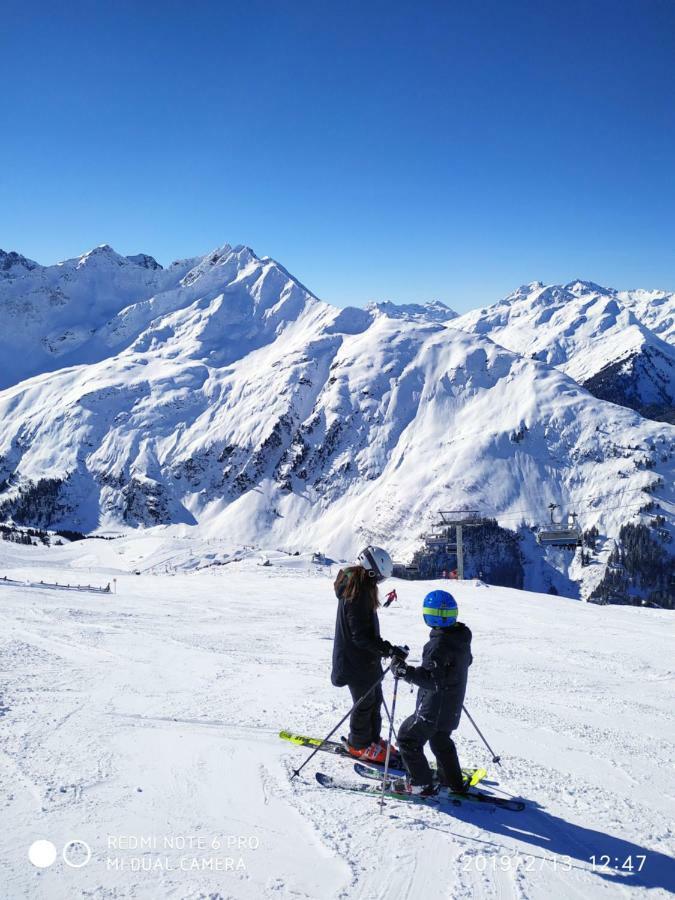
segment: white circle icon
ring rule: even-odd
[[[31,844],[28,853],[29,860],[35,866],[39,868],[46,868],[50,866],[55,862],[57,854],[56,846],[50,841],[46,840],[37,840]]]
[[[62,855],[64,861],[69,867],[76,868],[80,868],[88,864],[92,855],[92,851],[88,844],[84,841],[75,839],[68,842],[63,848]]]

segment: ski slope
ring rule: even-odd
[[[2,695],[0,699],[0,771],[2,806],[0,897],[7,900],[206,898],[270,898],[435,900],[439,898],[556,898],[665,897],[675,886],[673,854],[673,618],[667,611],[595,605],[468,582],[454,586],[462,618],[474,632],[474,657],[466,704],[504,763],[497,770],[465,718],[456,736],[463,764],[486,765],[500,792],[528,800],[525,813],[461,807],[451,813],[390,801],[381,816],[376,801],[323,789],[314,781],[314,770],[357,778],[345,762],[320,753],[294,783],[288,774],[308,753],[277,739],[281,727],[322,736],[349,708],[348,692],[331,687],[329,676],[335,606],[331,584],[337,567],[313,565],[311,558],[151,536],[87,541],[52,549],[0,544],[0,578],[103,584],[116,578],[117,594],[103,596],[0,583]],[[411,661],[417,661],[427,633],[418,610],[431,583],[394,581],[400,600],[380,614],[384,638],[411,646]],[[52,866],[38,869],[28,861],[28,848],[38,839],[52,841],[60,855]],[[621,862],[646,857],[641,872],[592,871],[591,855]],[[88,843],[92,859],[78,869],[65,864],[60,851],[72,840]],[[414,694],[400,686],[397,722],[413,709]],[[87,859],[82,844],[70,845],[65,856],[72,863]]]

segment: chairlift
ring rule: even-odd
[[[568,513],[566,522],[554,520],[554,511],[559,507],[552,502],[549,506],[551,521],[547,526],[538,526],[535,533],[537,542],[541,545],[571,548],[582,545],[582,535],[581,530],[576,521],[577,513]]]

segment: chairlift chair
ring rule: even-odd
[[[576,521],[577,513],[568,513],[566,525],[561,521],[556,522],[554,518],[554,510],[559,507],[551,502],[549,506],[551,521],[550,525],[537,527],[535,534],[537,542],[541,545],[575,548],[582,545],[582,535],[581,530]]]

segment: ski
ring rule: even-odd
[[[396,789],[396,779],[388,780],[383,794],[390,799],[440,807],[445,805],[460,806],[465,803],[491,806],[512,811],[521,811],[526,807],[523,801],[495,797],[476,791],[471,791],[465,794],[455,794],[448,791],[429,797],[424,797]],[[380,797],[382,793],[381,780],[379,784],[356,783],[350,782],[344,779],[337,779],[320,772],[316,772],[315,777],[318,783],[324,787],[375,797]]]
[[[354,765],[354,771],[359,775],[364,778],[381,782],[383,779],[383,769],[373,767],[368,764],[364,764],[357,761]],[[480,768],[462,768],[462,773],[468,780],[470,787],[473,787],[484,780],[487,776],[487,770]],[[391,767],[389,774],[394,778],[398,777],[395,773],[391,772]]]
[[[357,758],[350,754],[343,744],[339,742],[327,740],[322,743],[321,739],[301,735],[285,730],[279,732],[280,738],[298,746],[315,749],[355,761]],[[399,753],[392,753],[390,756],[390,762],[389,767],[392,774],[399,775],[405,774]],[[375,769],[384,768],[384,763],[369,762]]]
[[[346,780],[334,778],[322,772],[318,772],[314,774],[318,783],[323,787],[380,798],[382,794],[381,786],[364,783],[354,783]],[[384,794],[386,798],[434,806],[441,806],[440,797],[423,797],[394,791],[386,788]]]
[[[514,811],[522,811],[525,807],[525,802],[518,800],[498,797],[479,791],[470,791],[466,793],[456,793],[445,788],[437,796],[442,799],[447,797],[453,802],[466,800],[470,802],[485,803]],[[383,780],[382,772],[358,762],[354,766],[355,772],[366,779],[377,781],[380,786],[376,790],[381,791],[381,784]],[[474,787],[486,777],[487,771],[483,769],[462,769],[463,774],[470,777],[470,787]],[[392,782],[396,782],[396,775],[389,782],[388,788],[392,788]]]

